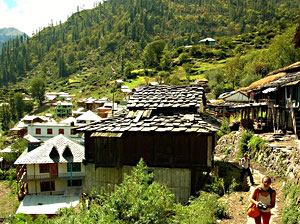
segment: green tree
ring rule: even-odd
[[[5,103],[4,102],[0,108],[0,117],[1,127],[3,131],[8,131],[10,127],[11,119],[10,108],[9,104]]]
[[[46,86],[44,80],[40,78],[34,78],[31,83],[30,90],[32,98],[33,98],[37,100],[40,106],[41,106],[45,97],[44,95],[45,93]]]
[[[14,99],[16,111],[16,114],[17,120],[21,119],[23,117],[24,109],[25,111],[25,106],[24,97],[22,93],[19,92],[14,94]]]
[[[161,40],[157,40],[148,44],[147,45],[144,50],[143,57],[143,62],[146,68],[151,68],[158,67],[160,62],[160,60],[163,54],[163,50],[164,50],[166,44],[165,41]]]
[[[300,53],[299,49],[295,49],[295,47],[292,41],[296,28],[296,25],[285,30],[282,35],[278,35],[273,39],[269,49],[269,60],[272,70],[275,70],[282,67],[287,66],[300,60]]]

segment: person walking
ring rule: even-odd
[[[240,164],[242,168],[240,179],[242,183],[243,182],[244,176],[247,171],[247,173],[250,179],[251,184],[254,185],[254,181],[253,176],[250,169],[251,163],[250,165],[250,160],[247,153],[245,153],[243,158],[240,159]]]
[[[264,176],[262,179],[262,186],[255,189],[253,193],[251,198],[251,202],[255,204],[258,209],[259,207],[260,212],[259,216],[255,218],[255,224],[261,224],[261,221],[263,221],[263,224],[269,224],[271,216],[271,209],[275,207],[276,197],[276,191],[274,190],[270,187],[271,183],[271,178],[268,176]]]

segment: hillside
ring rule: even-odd
[[[99,4],[96,8],[75,13],[64,23],[50,26],[38,32],[32,38],[21,37],[14,40],[5,45],[0,57],[0,86],[15,82],[20,88],[25,88],[33,77],[39,76],[47,80],[47,89],[68,91],[74,93],[80,91],[87,95],[93,94],[100,96],[112,91],[108,81],[119,78],[126,79],[131,79],[139,75],[155,77],[169,78],[169,81],[187,79],[194,75],[200,75],[205,71],[215,68],[215,64],[221,64],[225,62],[210,63],[218,60],[222,60],[238,54],[266,48],[277,34],[296,23],[295,18],[299,5],[292,0],[264,1],[246,1],[234,0],[226,1],[180,0],[169,1],[165,0],[154,1],[148,0],[111,0]],[[214,37],[218,43],[215,49],[195,48],[188,50],[182,46],[197,44],[204,37]],[[147,44],[159,40],[163,40],[161,49],[153,54],[154,47],[149,47],[149,55],[144,54]],[[209,63],[209,69],[202,70],[202,62]],[[158,77],[158,71],[167,71],[162,73]],[[149,63],[155,56],[156,58],[153,63]],[[275,69],[269,65],[268,70]],[[112,78],[112,67],[115,72]],[[133,74],[135,70],[141,71]]]
[[[7,40],[13,39],[17,36],[18,36],[24,35],[24,33],[14,28],[4,28],[0,29],[0,51],[1,53],[2,45],[3,43],[9,41]]]

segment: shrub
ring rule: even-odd
[[[253,134],[254,133],[248,130],[244,132],[243,132],[241,136],[239,146],[239,150],[237,156],[239,158],[243,157],[244,152],[245,153],[248,153],[249,149],[248,151],[248,143],[251,138],[252,138]]]
[[[267,141],[266,141],[259,137],[255,136],[251,137],[251,138],[248,143],[248,148],[250,149],[250,153],[252,158],[255,157],[256,153],[261,149],[263,148]]]
[[[285,199],[288,203],[284,209],[283,208],[282,223],[285,224],[289,224],[300,223],[300,205],[298,201],[300,197],[300,190],[299,186],[291,181],[287,183],[283,189]]]
[[[228,118],[224,118],[222,121],[221,126],[218,132],[217,133],[217,138],[223,137],[222,136],[230,133],[230,129],[229,126],[230,120]]]
[[[217,223],[216,217],[217,218],[222,218],[226,216],[226,211],[227,209],[225,205],[219,201],[218,202],[218,197],[216,195],[212,195],[204,192],[201,192],[199,197],[194,199],[190,199],[190,204],[187,206],[183,206],[179,204],[176,207],[176,214],[171,222],[180,224],[183,223],[204,224],[208,224]]]

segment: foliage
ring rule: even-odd
[[[241,158],[243,157],[244,153],[249,153],[249,151],[248,144],[253,135],[253,132],[249,130],[247,130],[243,132],[240,138],[239,147],[238,153],[237,154],[237,158]]]
[[[11,153],[5,153],[2,155],[3,157],[7,162],[12,163],[20,156],[27,147],[28,145],[28,140],[27,140],[23,138],[17,140],[11,145],[12,151]]]
[[[200,193],[199,197],[191,199],[189,205],[182,205],[175,202],[174,195],[169,192],[166,187],[161,185],[155,181],[155,176],[149,170],[141,159],[136,168],[133,169],[130,175],[125,175],[123,183],[115,188],[115,192],[110,194],[94,195],[88,210],[84,202],[80,209],[68,208],[61,209],[57,217],[50,219],[43,217],[39,219],[44,223],[110,223],[165,223],[196,223],[200,224],[213,223],[217,223],[217,219],[225,217],[226,213],[226,206],[218,200],[218,196],[202,192]],[[17,215],[8,221],[8,223],[32,223],[26,215]]]
[[[34,78],[31,83],[30,90],[32,97],[38,101],[39,105],[42,105],[43,99],[44,101],[45,88],[46,88],[44,80],[41,78]]]
[[[182,223],[205,224],[210,224],[217,223],[216,218],[224,218],[226,215],[226,211],[227,209],[225,205],[218,201],[217,195],[212,195],[201,191],[199,198],[191,198],[189,206],[184,206],[177,204],[175,212],[176,214],[173,219],[172,223]]]
[[[217,131],[217,136],[218,138],[222,137],[222,136],[230,133],[230,127],[229,129],[230,119],[228,118],[224,118],[222,121],[221,126],[218,132]]]
[[[7,131],[10,129],[11,125],[11,117],[10,108],[9,104],[3,104],[0,108],[0,115],[1,129],[6,132]]]
[[[261,138],[257,136],[253,136],[253,138],[252,136],[248,143],[248,149],[249,147],[251,157],[254,158],[257,153],[258,153],[260,149],[262,149],[267,142],[268,141],[266,141]]]
[[[110,196],[107,201],[104,202],[103,210],[104,216],[112,217],[115,223],[119,220],[125,223],[167,223],[172,216],[172,212],[174,203],[174,195],[170,194],[167,188],[155,182],[149,185],[149,181],[154,177],[152,175],[147,173],[147,168],[142,160],[141,160],[135,169],[131,172],[131,176],[126,175],[122,184],[116,187],[115,191]]]
[[[212,192],[217,194],[221,196],[225,194],[226,193],[230,193],[241,188],[240,184],[235,181],[240,180],[240,170],[231,164],[226,162],[216,161],[215,162],[214,166],[216,171],[212,172],[212,179],[210,183],[206,184],[205,188],[208,192]]]
[[[160,61],[162,58],[163,52],[166,44],[165,41],[161,40],[157,40],[148,44],[147,45],[144,50],[143,55],[143,62],[146,68],[152,68],[157,67],[160,65]]]
[[[293,181],[289,181],[284,187],[283,190],[285,198],[287,204],[284,208],[282,214],[282,223],[285,224],[290,224],[299,223],[300,221],[300,204],[299,206],[300,190],[299,185],[295,184]]]

